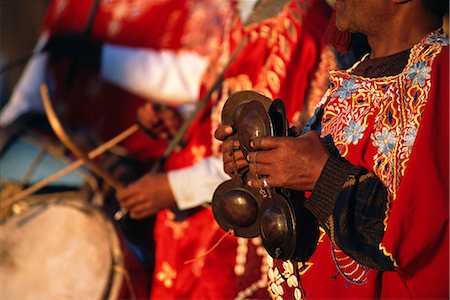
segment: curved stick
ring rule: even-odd
[[[11,197],[3,200],[7,207],[13,204],[13,203],[30,195],[42,188],[71,172],[74,171],[83,165],[83,159],[78,159],[65,167],[61,169],[49,176],[43,179],[23,190],[15,194]],[[93,159],[102,154],[122,141],[138,130],[139,126],[135,124],[130,127],[110,140],[94,149],[88,153],[88,158]]]
[[[48,93],[48,89],[46,85],[42,84],[40,89],[43,102],[46,113],[50,124],[55,133],[60,140],[63,144],[86,164],[91,170],[103,179],[106,183],[110,185],[117,190],[123,188],[123,185],[117,180],[109,173],[105,170],[99,166],[77,147],[71,140],[63,128],[56,115],[53,109]]]

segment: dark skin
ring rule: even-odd
[[[362,33],[366,35],[371,49],[371,58],[377,58],[386,56],[401,52],[410,48],[421,40],[425,35],[441,26],[442,18],[434,15],[424,7],[423,1],[419,0],[336,0],[336,24],[339,29]]]
[[[155,139],[168,139],[174,136],[181,125],[183,121],[183,119],[178,112],[173,108],[150,103],[149,103],[139,108],[137,114],[137,122],[146,133],[151,137]]]
[[[144,218],[155,214],[163,209],[176,207],[175,197],[170,186],[168,177],[166,173],[148,173],[117,192],[116,195],[121,207],[127,209],[130,213],[130,217],[136,219]],[[176,110],[170,107],[164,107],[148,103],[139,109],[137,115],[137,122],[146,133],[151,137],[157,139],[168,139],[174,135],[183,121],[183,120]]]
[[[253,142],[253,148],[257,151],[249,153],[248,158],[250,171],[266,178],[267,184],[272,187],[284,187],[294,190],[309,191],[313,189],[330,154],[322,142],[317,132],[312,131],[298,137],[269,137],[257,139]],[[259,187],[258,179],[250,179],[248,184],[255,187]],[[292,170],[302,170],[294,172]],[[291,159],[295,156],[295,160]]]
[[[156,214],[158,212],[163,209],[175,207],[176,203],[168,179],[167,174],[163,173],[159,173],[157,174],[146,174],[126,187],[117,191],[116,195],[121,207],[127,209],[130,213],[130,218],[139,219]]]
[[[239,145],[238,142],[227,138],[232,132],[231,126],[222,125],[215,131],[215,138],[224,141],[222,148],[224,165],[224,171],[228,174],[233,177],[234,173],[233,152],[237,167],[240,170],[249,167],[251,173],[265,177],[268,185],[272,187],[284,187],[296,190],[312,190],[330,154],[320,139],[319,135],[315,132],[311,132],[298,137],[265,137],[256,139],[252,142],[252,146],[256,151],[250,153],[245,160],[241,151],[229,151]],[[250,178],[247,183],[249,186],[257,187],[261,186],[260,179],[254,178]],[[292,172],[292,170],[298,170],[298,172]],[[296,159],[292,160],[295,155]]]
[[[286,137],[261,137],[253,141],[253,147],[255,151],[249,154],[246,160],[238,149],[238,142],[228,138],[234,132],[230,126],[222,125],[215,131],[215,137],[219,140],[224,141],[222,148],[223,153],[224,171],[231,176],[236,176],[235,167],[239,170],[249,167],[251,172],[258,174],[260,179],[254,178],[249,180],[246,184],[256,187],[261,186],[261,178],[265,177],[268,185],[272,187],[284,187],[296,190],[305,191],[312,191],[330,155],[316,132],[309,132],[296,138]],[[366,34],[371,48],[371,58],[376,58],[394,54],[409,49],[431,31],[441,26],[441,19],[424,8],[421,0],[336,0],[336,25],[341,30],[347,30]]]

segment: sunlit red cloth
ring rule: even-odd
[[[216,19],[217,11],[212,10],[211,6],[217,7],[215,0],[183,0],[179,1],[167,0],[140,0],[136,1],[122,0],[101,0],[93,19],[90,37],[103,43],[111,43],[131,47],[173,50],[191,50],[207,56],[217,45],[217,38],[223,30],[220,20]],[[71,62],[49,69],[56,77],[56,93],[51,97],[65,124],[95,135],[104,141],[111,138],[135,123],[137,109],[150,100],[137,96],[104,81],[99,77],[98,70],[78,65],[72,85],[67,89],[64,84]],[[50,4],[42,29],[53,34],[71,32],[83,33],[92,7],[95,1],[61,0],[54,0]],[[130,157],[144,161],[151,160],[160,156],[166,146],[164,142],[151,140],[140,130],[121,144],[129,151]],[[150,293],[151,275],[148,271],[152,267],[142,264],[125,245],[124,248],[125,266],[129,273],[138,299],[147,299]],[[124,289],[121,297],[126,298],[130,296]]]
[[[191,50],[206,56],[217,47],[218,38],[223,30],[218,14],[205,13],[218,6],[212,0],[141,0],[137,1],[119,0],[106,1],[101,0],[93,19],[90,37],[103,43],[109,43],[131,47],[172,50]],[[64,98],[64,107],[63,114],[66,124],[92,131],[104,140],[109,139],[135,123],[137,109],[150,100],[139,97],[102,80],[98,75],[98,70],[79,66],[73,83],[68,89],[63,87],[69,63],[54,70],[58,88],[54,97],[56,102]],[[50,5],[44,23],[43,29],[55,33],[73,32],[82,33],[85,29],[89,14],[95,0],[83,1],[53,0]],[[165,146],[164,142],[151,140],[142,132],[138,132],[122,143],[129,151],[131,156],[142,160],[159,157]]]
[[[281,97],[286,104],[288,117],[292,124],[298,124],[301,114],[310,114],[327,87],[328,70],[335,67],[334,57],[331,51],[323,46],[321,37],[327,26],[330,9],[324,1],[297,1],[290,2],[278,16],[246,29],[240,29],[239,20],[234,23],[229,38],[224,41],[223,48],[229,47],[228,57],[237,46],[243,34],[249,36],[250,41],[227,71],[220,90],[213,95],[209,105],[190,128],[185,140],[185,148],[171,156],[167,163],[167,169],[171,170],[189,166],[221,150],[220,143],[213,138],[213,133],[220,121],[222,105],[231,93],[242,90],[256,90],[271,98]],[[209,254],[188,264],[183,263],[199,256],[214,245],[224,234],[215,221],[210,209],[200,207],[183,221],[175,221],[175,215],[169,211],[164,211],[158,214],[155,230],[156,248],[156,262],[151,299],[227,299],[235,297],[267,298],[266,283],[267,269],[266,254],[259,239],[249,240],[227,236],[222,243]]]
[[[382,272],[362,266],[345,254],[345,250],[332,245],[328,236],[322,233],[316,252],[307,263],[295,266],[290,262],[285,262],[279,270],[273,263],[269,275],[273,299],[328,299],[332,298],[361,299],[389,298],[394,299],[416,298],[421,299],[449,298],[448,200],[449,196],[448,173],[449,140],[448,95],[449,87],[448,38],[439,32],[433,32],[412,48],[408,64],[399,75],[372,79],[351,75],[351,70],[330,72],[331,86],[322,121],[322,135],[331,134],[340,154],[353,164],[373,171],[388,189],[390,198],[386,209],[385,230],[379,249],[390,258],[396,267],[396,272]],[[280,272],[289,280],[281,279]]]

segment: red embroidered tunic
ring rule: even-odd
[[[335,71],[330,73],[331,86],[323,100],[322,136],[331,135],[339,154],[354,166],[362,167],[375,174],[385,187],[387,194],[387,202],[384,207],[378,208],[385,216],[378,221],[381,226],[381,238],[374,254],[369,248],[350,247],[339,249],[340,242],[339,229],[343,221],[334,216],[345,204],[338,195],[329,201],[334,203],[330,215],[319,217],[319,222],[328,229],[322,233],[315,253],[309,261],[296,265],[288,261],[282,263],[282,267],[278,268],[272,263],[269,273],[271,295],[276,299],[293,298],[298,299],[349,298],[362,299],[385,298],[422,298],[432,299],[449,297],[448,254],[448,146],[448,83],[448,37],[437,31],[431,33],[411,49],[409,59],[401,74],[377,78],[369,78],[353,75],[354,67],[346,71]],[[316,216],[320,215],[319,207],[326,207],[317,202],[313,191],[308,206]],[[368,232],[378,224],[361,224]],[[337,188],[344,190],[352,183],[347,181]],[[366,209],[367,222],[371,221],[372,211]],[[362,260],[379,268],[362,265]],[[356,208],[345,207],[351,214]],[[354,216],[353,220],[365,216]]]
[[[167,169],[171,170],[189,166],[220,151],[220,143],[213,138],[213,133],[220,121],[222,106],[230,94],[237,91],[252,89],[260,92],[271,98],[285,98],[289,120],[295,125],[299,120],[302,110],[308,111],[311,116],[313,107],[317,104],[328,83],[327,78],[327,70],[335,67],[334,57],[331,51],[322,45],[321,38],[327,26],[330,9],[324,1],[292,0],[278,16],[243,29],[236,19],[228,39],[224,41],[222,52],[230,56],[244,35],[249,36],[249,42],[226,72],[224,80],[219,91],[213,94],[209,105],[197,119],[186,135],[185,147],[170,158],[167,163]],[[155,230],[156,246],[156,265],[151,299],[230,299],[236,297],[267,298],[266,279],[267,266],[265,262],[266,253],[259,239],[250,240],[229,236],[211,253],[188,264],[183,263],[199,256],[209,249],[224,235],[224,231],[217,225],[210,208],[198,208],[185,219],[177,221],[174,214],[168,210],[158,214]],[[309,95],[310,102],[305,101]]]
[[[223,30],[223,21],[227,20],[226,9],[221,10],[217,9],[221,5],[225,7],[229,2],[216,2],[216,0],[100,0],[98,8],[94,15],[90,37],[97,41],[130,47],[172,50],[191,50],[206,56],[217,47]],[[58,108],[63,108],[60,116],[64,121],[64,125],[70,125],[77,129],[84,129],[84,133],[91,133],[101,139],[106,140],[111,138],[135,123],[137,109],[150,100],[133,94],[103,80],[96,69],[79,65],[72,85],[68,91],[64,86],[64,82],[70,62],[49,69],[54,73],[56,92],[52,97]],[[94,0],[55,0],[50,3],[42,30],[52,33],[83,32]],[[165,142],[151,140],[140,130],[122,143],[132,158],[145,161],[159,157],[165,147]],[[130,275],[137,298],[144,299],[149,297],[151,280],[150,267],[141,265],[124,244],[125,264]]]
[[[187,50],[208,56],[217,48],[230,11],[228,1],[219,5],[215,0],[134,0],[100,0],[99,6],[93,17],[92,30],[89,37],[102,43],[159,50],[171,50],[176,51]],[[56,94],[52,97],[55,102],[65,101],[63,113],[65,124],[92,132],[102,140],[108,140],[135,123],[137,109],[150,100],[136,95],[102,79],[96,69],[84,66],[78,66],[74,81],[69,91],[64,86],[64,80],[67,74],[69,62],[52,69],[56,79]],[[51,34],[73,32],[82,33],[85,28],[94,0],[85,1],[55,0],[50,3],[44,23],[43,30],[48,30]],[[150,140],[141,130],[122,143],[133,157],[143,161],[159,157],[165,147],[165,142]]]

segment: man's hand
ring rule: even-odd
[[[240,145],[238,140],[231,137],[233,130],[231,126],[225,125],[221,125],[215,132],[215,138],[219,140],[223,141],[222,147],[223,157],[224,170],[227,174],[233,178],[237,178],[242,176],[248,169],[248,163],[240,149]]]
[[[94,67],[98,67],[100,63],[101,51],[101,43],[77,33],[58,33],[60,34],[55,34],[50,37],[47,43],[42,50],[50,53],[51,61],[57,63],[65,59],[69,59],[77,61],[79,63]]]
[[[250,172],[258,174],[259,179],[250,179],[248,184],[254,187],[258,187],[262,186],[261,178],[265,177],[267,184],[271,187],[283,187],[294,190],[309,191],[313,189],[330,155],[327,149],[321,140],[317,132],[311,131],[298,137],[264,137],[256,139],[252,142],[255,151],[248,154],[248,159],[250,163]]]
[[[169,107],[162,107],[158,105],[147,103],[147,104],[139,108],[137,114],[137,122],[146,133],[151,137],[155,139],[168,139],[174,136],[182,124],[183,123],[183,119],[176,109]]]
[[[155,214],[163,209],[175,207],[176,203],[169,184],[167,174],[147,174],[136,181],[130,184],[125,188],[118,191],[116,195],[121,207],[127,209],[130,213],[130,217],[136,219],[141,219]]]

